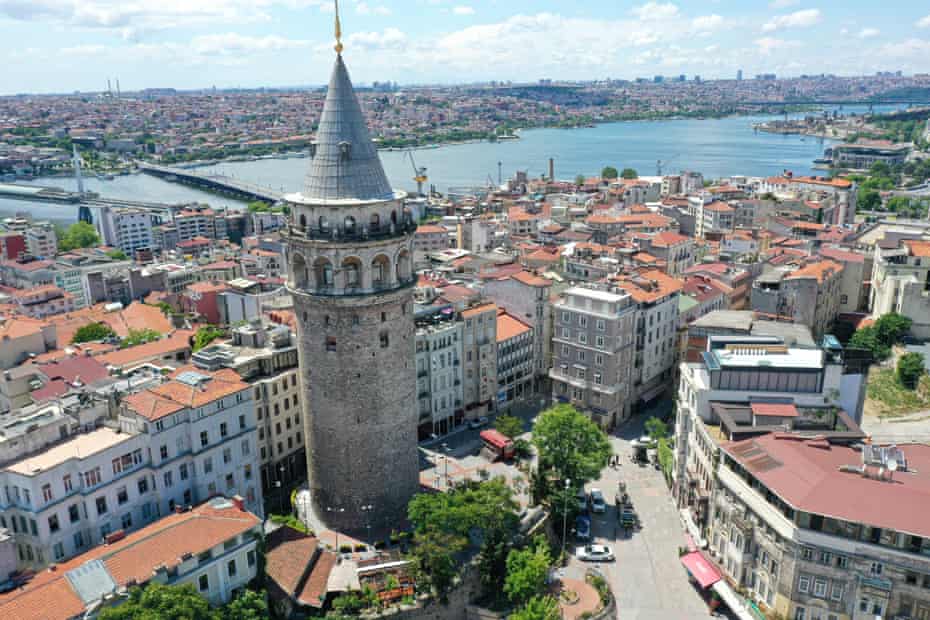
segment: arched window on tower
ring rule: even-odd
[[[321,232],[325,233],[329,232],[329,223],[325,216],[320,216],[318,220],[318,225]]]
[[[393,228],[396,229],[397,225],[397,214],[396,210],[392,210],[390,218],[391,218],[391,223]]]
[[[314,271],[315,283],[317,288],[329,288],[333,286],[334,282],[334,276],[332,264],[326,258],[319,258],[314,264]]]
[[[342,269],[345,279],[345,287],[348,289],[354,289],[361,286],[361,262],[356,258],[346,258],[342,265]]]
[[[344,227],[346,235],[354,235],[356,231],[356,222],[355,218],[351,216],[347,216],[344,221]]]
[[[378,255],[372,262],[371,266],[372,280],[372,286],[376,288],[384,288],[390,286],[390,261],[385,255]]]
[[[372,233],[377,233],[380,227],[380,218],[377,213],[373,213],[370,217],[370,222],[369,226]]]
[[[307,225],[307,219],[306,214],[301,213],[299,217],[299,226],[302,231],[306,231]]]

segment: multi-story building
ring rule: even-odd
[[[180,241],[188,241],[197,237],[204,237],[208,239],[227,239],[226,222],[224,215],[206,206],[200,205],[192,205],[174,215],[174,226]]]
[[[632,377],[635,349],[636,304],[630,294],[620,291],[615,293],[587,288],[576,287],[567,290],[559,301],[553,302],[553,361],[550,373],[553,399],[563,402],[569,402],[587,413],[603,428],[609,428],[627,419],[631,412],[633,386]]]
[[[304,480],[306,475],[306,458],[303,431],[303,413],[298,376],[298,353],[295,339],[290,329],[284,325],[264,324],[259,320],[232,329],[232,338],[229,342],[212,344],[195,353],[192,357],[193,365],[211,371],[227,368],[235,370],[252,388],[258,429],[257,433],[258,449],[261,465],[261,479],[263,491],[268,492],[279,485],[290,486],[295,481]]]
[[[137,209],[115,209],[108,207],[99,208],[94,221],[102,241],[106,245],[117,248],[132,258],[137,250],[146,250],[155,248],[152,229],[158,222],[151,212]]]
[[[49,405],[31,415],[38,420],[57,415],[63,419],[38,441],[31,439],[26,450],[16,449],[0,470],[4,489],[1,527],[9,527],[15,534],[22,568],[37,568],[70,558],[105,541],[113,532],[134,530],[182,506],[203,501],[219,493],[243,493],[252,512],[263,515],[261,489],[257,479],[258,468],[254,414],[249,386],[230,370],[207,375],[188,371],[162,385],[125,397],[115,426],[94,426],[102,421],[99,414],[78,412],[80,427],[62,417],[59,404]]]
[[[706,337],[702,353],[681,363],[676,426],[675,465],[672,475],[674,493],[682,506],[690,507],[692,520],[700,529],[708,524],[711,515],[709,501],[716,484],[715,474],[721,444],[734,439],[771,432],[806,429],[813,436],[824,433],[853,433],[845,436],[849,440],[860,440],[863,436],[853,418],[861,409],[864,398],[865,374],[849,372],[842,350],[834,339],[827,339],[822,347],[791,346],[780,336],[712,335]]]
[[[873,165],[880,162],[891,166],[904,163],[913,148],[913,144],[907,143],[898,143],[882,140],[872,140],[866,141],[860,140],[859,142],[846,144],[842,143],[832,146],[833,167],[860,170],[868,170]]]
[[[414,237],[414,259],[416,265],[429,265],[428,255],[435,252],[439,252],[449,248],[450,233],[445,227],[433,224],[419,226]]]
[[[72,295],[56,286],[50,284],[25,290],[18,291],[11,297],[21,313],[34,318],[40,318],[73,311],[75,308],[74,299]]]
[[[735,219],[735,208],[723,201],[714,201],[702,205],[700,212],[700,218],[697,222],[698,226],[698,235],[707,239],[719,239],[720,237],[733,231]]]
[[[834,261],[824,259],[819,261],[809,262],[798,268],[777,268],[761,275],[754,281],[751,296],[752,310],[771,316],[788,318],[794,322],[808,326],[817,338],[829,332],[839,311],[843,265]]]
[[[841,274],[839,303],[837,313],[850,313],[868,311],[871,285],[870,281],[873,271],[873,256],[847,249],[834,247],[820,247],[819,254],[824,257],[841,264],[843,268]]]
[[[0,615],[19,620],[66,620],[95,617],[102,608],[118,605],[126,600],[125,592],[129,587],[157,583],[168,585],[190,585],[213,605],[226,604],[258,575],[259,545],[262,535],[261,518],[247,511],[241,498],[218,496],[189,510],[171,514],[132,533],[115,533],[110,536],[108,544],[89,550],[63,563],[56,564],[55,569],[38,573],[14,589],[0,594]]]
[[[747,591],[763,610],[786,618],[838,620],[930,618],[930,529],[925,518],[930,484],[920,473],[930,467],[930,447],[919,445],[885,448],[822,438],[813,433],[773,433],[724,444],[716,471],[718,486],[711,500],[713,515],[707,534],[711,552],[730,581]]]
[[[43,258],[52,258],[57,254],[58,248],[58,240],[53,226],[49,223],[36,223],[24,230],[26,246],[28,253],[33,256]]]
[[[418,311],[416,318],[416,359],[419,438],[425,439],[433,435],[442,435],[449,432],[462,422],[464,414],[464,391],[462,362],[464,341],[464,321],[457,320],[451,306],[440,306]]]
[[[462,338],[463,338],[464,392],[465,419],[473,419],[479,417],[494,408],[494,400],[497,393],[497,336],[496,332],[498,307],[495,303],[479,303],[461,312],[461,319],[464,323]]]
[[[694,239],[675,232],[665,231],[640,241],[641,248],[665,263],[665,271],[669,276],[679,277],[682,273],[693,265],[695,261]]]
[[[930,338],[930,240],[913,238],[901,238],[893,235],[876,244],[871,282],[870,305],[874,317],[893,312],[897,312],[912,319],[911,335],[922,339]]]
[[[534,340],[534,331],[532,327],[504,310],[499,310],[497,318],[496,332],[497,344],[497,373],[498,379],[496,408],[507,408],[515,402],[526,399],[534,393],[533,389],[535,372],[534,355],[535,351]]]
[[[544,390],[552,360],[552,351],[551,346],[553,331],[553,320],[550,302],[552,282],[531,272],[521,271],[509,277],[490,279],[484,283],[483,292],[486,297],[520,320],[533,328],[534,366],[535,381],[533,390],[538,392]]]
[[[679,300],[683,282],[660,271],[651,270],[632,275],[617,276],[612,284],[629,295],[636,307],[636,341],[631,388],[636,399],[645,403],[654,399],[665,390],[674,372],[678,352]]]

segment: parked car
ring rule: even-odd
[[[606,503],[602,492],[598,489],[594,488],[590,492],[589,496],[590,500],[591,510],[593,513],[600,514],[606,512]]]
[[[588,542],[591,538],[591,522],[590,518],[584,515],[579,515],[576,519],[575,525],[576,537],[579,541]]]
[[[597,562],[607,562],[614,561],[615,557],[610,547],[606,545],[594,544],[588,544],[588,545],[576,547],[576,556],[579,560]]]
[[[488,424],[488,418],[483,416],[476,419],[469,421],[468,425],[470,429],[480,429]]]
[[[587,512],[588,506],[588,497],[583,487],[578,490],[576,495],[577,507],[578,511],[583,512],[581,513]]]

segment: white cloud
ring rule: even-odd
[[[358,15],[376,15],[383,16],[390,15],[391,11],[388,7],[381,5],[370,6],[365,2],[357,2],[355,11]]]
[[[455,15],[465,16],[468,15],[475,15],[475,10],[473,7],[465,5],[458,5],[453,8],[452,11]]]
[[[867,27],[859,31],[857,35],[859,39],[865,39],[877,37],[881,31],[875,28]]]
[[[800,0],[773,0],[769,3],[769,7],[773,9],[783,9],[792,7],[800,5]]]
[[[679,9],[675,4],[650,1],[643,5],[634,8],[633,12],[639,19],[644,21],[672,19],[679,16]]]
[[[918,20],[917,25],[917,27],[922,28],[930,28],[930,15],[928,15]]]
[[[762,37],[754,41],[759,50],[763,54],[768,55],[776,51],[796,48],[800,46],[800,42],[795,40],[788,40],[772,37]]]
[[[881,47],[879,51],[879,56],[889,58],[919,61],[925,63],[927,56],[930,55],[930,40],[926,40],[914,38],[911,38],[900,42],[887,44]]]
[[[789,14],[777,16],[773,18],[762,26],[763,32],[770,32],[782,29],[811,27],[821,21],[821,13],[819,9],[804,9]]]
[[[224,33],[198,36],[191,39],[190,48],[195,54],[202,56],[224,56],[228,55],[278,51],[308,47],[311,42],[304,40],[293,40],[271,35],[271,36],[258,37],[246,36],[235,33]]]
[[[375,48],[384,49],[396,49],[401,48],[407,43],[407,37],[403,32],[396,28],[388,28],[380,32],[362,32],[352,33],[346,40],[346,44],[347,48],[358,47],[369,49]],[[329,50],[329,45],[324,45],[323,48]]]
[[[723,27],[725,20],[720,15],[714,14],[704,16],[700,16],[693,19],[691,23],[692,27],[695,31],[708,33]]]

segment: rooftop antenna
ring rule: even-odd
[[[117,77],[116,82],[116,87],[117,95],[116,93],[117,99],[121,99],[121,92],[119,79]]]
[[[335,32],[336,44],[334,48],[337,54],[340,56],[343,50],[343,45],[341,41],[342,32],[339,11],[339,5],[338,0],[334,0],[335,6]]]

